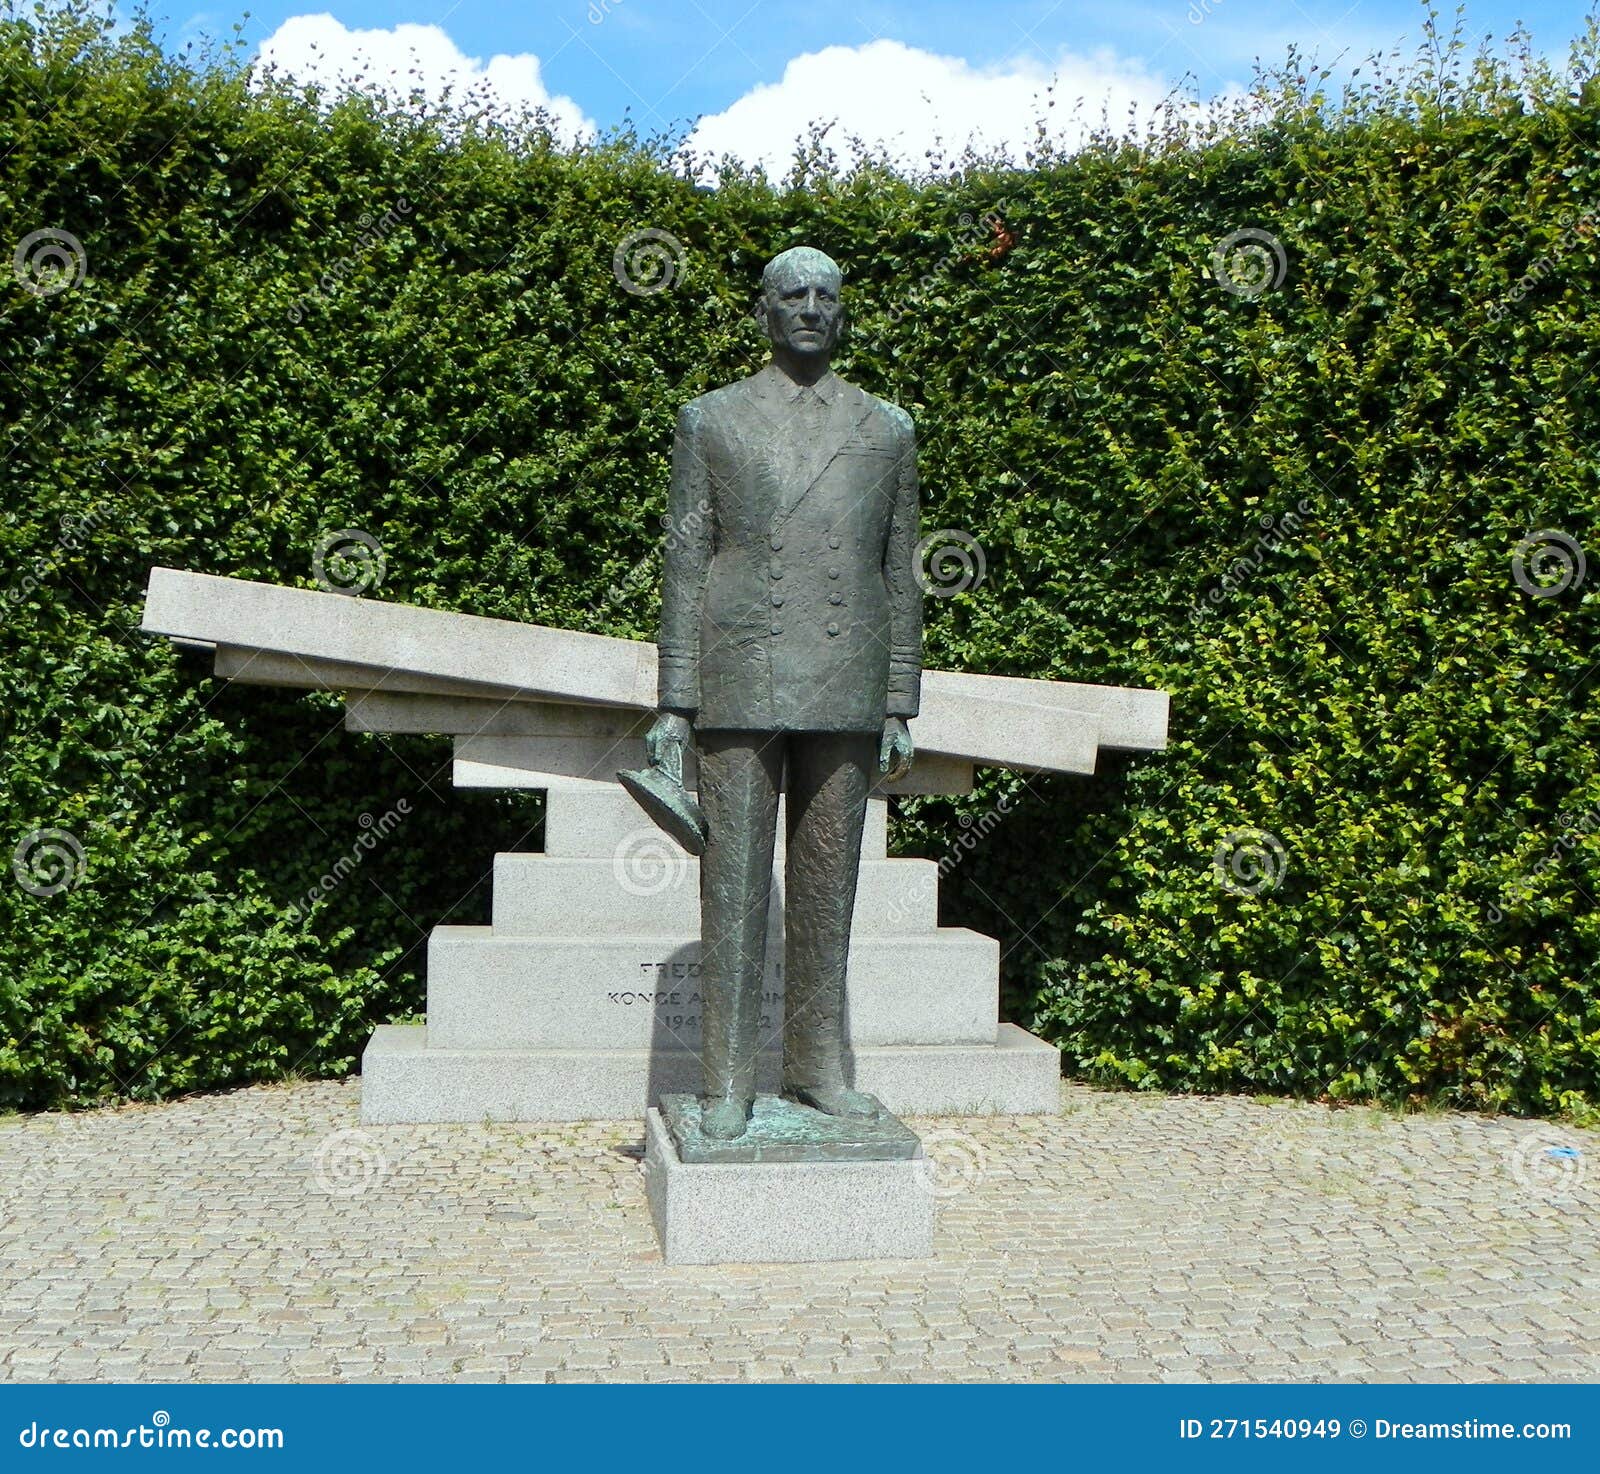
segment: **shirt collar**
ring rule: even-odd
[[[798,384],[779,368],[769,361],[762,371],[767,377],[770,392],[785,403],[794,403],[801,399],[809,388],[827,405],[831,407],[843,386],[843,381],[830,368],[815,384],[810,386]]]

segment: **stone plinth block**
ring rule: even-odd
[[[993,1044],[880,1047],[857,1048],[853,1053],[853,1086],[876,1096],[898,1115],[984,1115],[1057,1114],[1060,1109],[1060,1050],[1012,1023],[999,1023]]]
[[[457,787],[546,789],[611,784],[618,769],[643,767],[647,757],[642,737],[602,738],[541,736],[457,735],[454,740],[455,758],[452,778]],[[880,780],[873,791],[884,794],[967,794],[973,789],[973,764],[965,759],[920,752],[910,772],[899,780]],[[693,787],[695,766],[693,749],[685,754],[685,782]]]
[[[932,1257],[935,1204],[924,1159],[822,1162],[683,1163],[658,1110],[647,1113],[644,1171],[651,1213],[667,1264],[788,1263]]]
[[[394,733],[556,738],[612,738],[642,737],[655,718],[653,711],[544,701],[528,701],[359,689],[359,682],[348,696],[345,723],[349,730]]]
[[[696,930],[650,935],[505,936],[497,928],[440,926],[428,938],[427,1005],[430,1039],[438,1046],[462,1048],[697,1048],[701,1038],[700,943]],[[998,1008],[998,942],[968,929],[945,928],[912,935],[860,932],[851,939],[845,1013],[846,1038],[851,1045],[994,1043]],[[762,1034],[775,1048],[782,1019],[783,977],[777,947],[770,947],[762,1014]]]
[[[642,936],[701,930],[699,861],[684,854],[663,832],[652,827],[635,831],[610,858],[572,859],[534,853],[501,853],[494,858],[492,925],[500,935],[563,936],[598,933]],[[933,860],[903,858],[862,861],[858,876],[853,932],[920,933],[937,928],[938,866]],[[785,872],[780,864],[773,875],[773,920],[781,924]]]
[[[637,1119],[665,1093],[696,1092],[703,1087],[700,1055],[683,1048],[450,1048],[431,1045],[426,1025],[379,1026],[362,1057],[362,1119],[369,1123],[479,1122],[538,1122]],[[1000,1024],[994,1044],[854,1047],[846,1062],[852,1086],[878,1097],[896,1115],[1053,1114],[1059,1110],[1059,1052],[1014,1025]],[[778,1089],[779,1055],[774,1047],[758,1060],[757,1087],[765,1092]]]
[[[554,786],[616,785],[616,771],[644,767],[649,759],[642,736],[616,738],[468,736],[457,735],[453,740],[457,768],[472,767],[491,780],[485,783],[464,782],[458,770],[455,786],[480,786],[546,788]],[[684,755],[684,782],[692,791],[697,783],[695,753],[691,747]],[[636,804],[641,820],[648,821]]]
[[[663,1093],[700,1090],[703,1074],[700,1056],[688,1050],[566,1048],[560,1049],[449,1048],[432,1043],[424,1025],[389,1025],[377,1027],[362,1057],[362,1120],[368,1124],[447,1122],[542,1122],[638,1119]],[[778,1055],[764,1055],[758,1068],[758,1087],[774,1091],[778,1085]]]
[[[690,857],[644,815],[636,801],[617,784],[551,783],[546,798],[544,855],[556,858],[616,860],[649,848],[646,840],[668,855]],[[887,852],[888,798],[877,796],[869,799],[865,818],[861,853],[863,860],[884,860]],[[780,795],[778,819],[775,828],[775,858],[784,852],[785,799]]]

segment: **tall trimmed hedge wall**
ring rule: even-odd
[[[0,210],[7,252],[37,229],[65,230],[82,243],[87,275],[63,292],[0,280],[0,644],[4,674],[0,840],[30,850],[0,882],[0,1100],[27,1107],[349,1070],[372,1024],[422,1008],[422,937],[440,920],[485,921],[492,851],[537,842],[536,806],[450,790],[447,742],[346,735],[334,698],[219,685],[204,660],[136,630],[151,564],[310,586],[320,537],[355,528],[382,544],[380,598],[651,638],[672,416],[683,399],[751,370],[762,351],[747,312],[761,263],[788,244],[814,242],[847,263],[854,326],[842,372],[915,413],[927,526],[976,538],[987,571],[978,587],[927,602],[930,666],[1171,690],[1173,743],[1164,754],[1109,757],[1092,780],[989,774],[971,799],[905,802],[901,848],[949,860],[943,917],[1002,937],[1007,1013],[1059,1042],[1069,1074],[1142,1086],[1581,1112],[1600,1104],[1600,771],[1595,694],[1600,540],[1597,459],[1600,119],[1594,98],[1456,58],[1327,102],[1289,75],[1255,124],[904,183],[879,169],[811,169],[803,192],[735,175],[698,189],[653,148],[624,139],[577,152],[355,101],[326,110],[284,88],[249,89],[235,69],[168,61],[146,39],[65,21],[0,25]],[[648,228],[682,243],[670,288],[630,294],[613,271],[618,242]]]

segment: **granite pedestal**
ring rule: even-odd
[[[445,734],[455,741],[454,782],[463,787],[544,790],[547,799],[545,852],[497,859],[492,926],[436,928],[429,949],[428,1024],[378,1028],[363,1058],[363,1117],[371,1122],[635,1119],[665,1091],[698,1088],[697,874],[691,859],[656,830],[614,780],[615,771],[644,764],[643,737],[657,708],[659,651],[649,644],[364,598],[153,568],[141,627],[212,651],[216,676],[237,683],[342,691],[351,732]],[[912,724],[916,765],[869,804],[847,998],[847,1078],[898,1113],[1049,1113],[1058,1109],[1058,1052],[998,1017],[998,948],[991,938],[937,924],[937,882],[984,831],[955,836],[942,861],[891,859],[886,852],[887,794],[970,794],[976,764],[1045,772],[1092,773],[1100,749],[1155,750],[1165,745],[1169,699],[1162,692],[925,670],[920,714]],[[770,1041],[779,1037],[782,983],[776,950],[768,958]],[[776,1048],[762,1055],[761,1086],[775,1085]]]
[[[698,862],[660,832],[609,775],[618,765],[643,764],[636,734],[608,731],[567,737],[498,735],[490,752],[478,738],[460,744],[456,780],[543,788],[547,804],[545,850],[495,857],[491,926],[439,926],[429,938],[426,1024],[378,1029],[363,1058],[363,1117],[367,1122],[635,1119],[667,1091],[696,1091],[702,1084]],[[887,854],[888,796],[868,801],[846,997],[847,1071],[855,1088],[877,1095],[894,1112],[926,1114],[1050,1113],[1058,1108],[1059,1055],[1053,1047],[998,1019],[999,946],[991,937],[937,923],[939,864]],[[776,1088],[783,1001],[783,817],[779,806],[759,1088]],[[919,781],[969,788],[970,768]]]
[[[775,1160],[686,1162],[659,1109],[646,1113],[645,1181],[652,1216],[667,1264],[796,1263],[850,1260],[928,1258],[933,1252],[934,1201],[919,1144],[913,1156],[850,1160]],[[773,1102],[759,1097],[751,1132],[760,1133],[762,1112]]]

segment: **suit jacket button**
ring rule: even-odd
[[[770,633],[773,635],[780,635],[782,632],[780,625],[774,624],[770,626]]]
[[[829,595],[829,603],[833,605],[840,605],[843,601],[842,595],[836,593]]]
[[[831,535],[828,539],[828,545],[830,549],[836,550],[840,548],[841,544],[840,538],[836,535]]]
[[[773,607],[777,608],[782,606],[784,602],[784,595],[774,593],[771,597],[770,601]]]
[[[839,624],[830,622],[827,626],[827,634],[830,636],[837,636],[840,632]]]
[[[837,580],[840,576],[840,569],[837,567],[830,567],[828,570],[828,578]]]
[[[776,535],[772,535],[769,540],[770,547],[774,551],[781,550],[783,543],[781,538]]]
[[[783,574],[783,566],[776,560],[772,560],[769,566],[769,573],[771,578],[776,579],[781,578]]]

